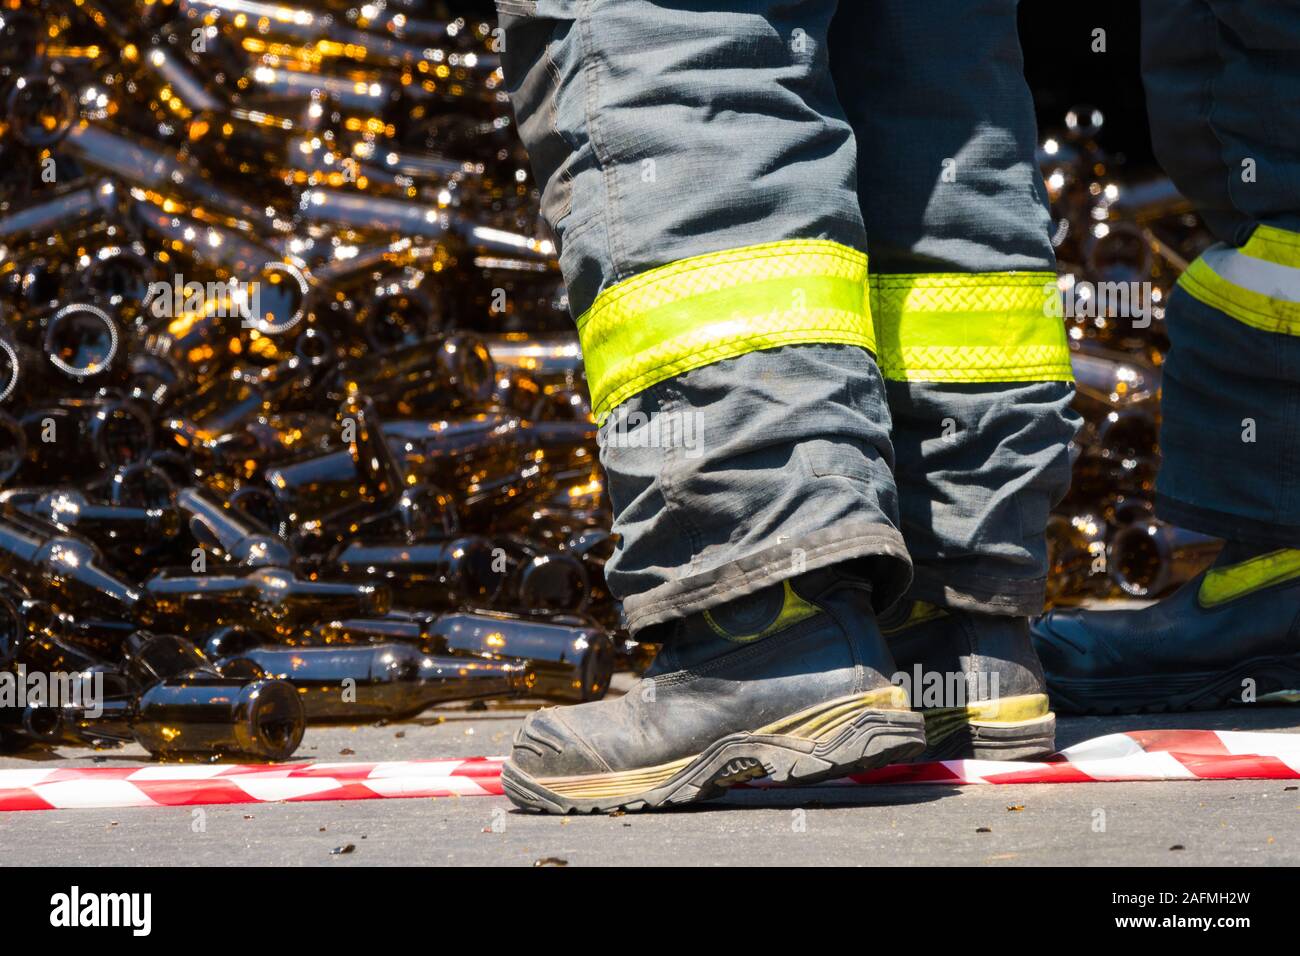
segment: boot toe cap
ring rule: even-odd
[[[1086,611],[1064,614],[1059,611],[1050,611],[1033,623],[1034,647],[1049,679],[1055,676],[1092,676],[1099,665],[1099,641],[1088,629],[1087,623],[1082,616]]]
[[[1111,670],[1115,662],[1115,657],[1109,645],[1095,629],[1089,626],[1088,611],[1063,612],[1053,610],[1034,622],[1032,629],[1033,643],[1049,682],[1055,678],[1102,677]]]
[[[510,761],[518,769],[535,778],[543,778],[580,775],[603,772],[608,769],[586,742],[573,730],[563,716],[561,711],[568,708],[544,708],[530,715],[516,733],[513,743]]]

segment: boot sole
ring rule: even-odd
[[[505,794],[520,808],[559,814],[637,810],[694,803],[717,795],[730,786],[765,776],[778,783],[809,784],[908,760],[925,749],[924,717],[908,709],[902,688],[890,687],[864,694],[840,698],[799,712],[751,732],[738,732],[722,737],[699,754],[661,765],[609,773],[534,779],[509,761],[503,766],[501,778]]]
[[[1300,654],[1254,658],[1240,663],[1227,671],[1142,675],[1120,678],[1090,679],[1069,679],[1047,675],[1048,692],[1055,708],[1068,713],[1103,715],[1130,713],[1156,713],[1223,709],[1253,704],[1295,703],[1300,692]],[[1255,701],[1245,701],[1242,697],[1247,681],[1253,682]]]
[[[962,707],[922,709],[925,720],[928,745],[920,760],[976,759],[987,760],[1023,760],[1055,753],[1055,716],[1051,711],[1047,694],[1029,694],[978,702]]]

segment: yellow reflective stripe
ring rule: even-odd
[[[1300,302],[1293,302],[1272,298],[1264,294],[1232,283],[1220,276],[1201,258],[1197,258],[1178,280],[1178,287],[1202,302],[1249,326],[1268,332],[1291,335],[1300,335]]]
[[[874,339],[866,293],[867,258],[862,252],[824,240],[791,240],[750,246],[689,258],[634,276],[602,292],[577,322],[596,419],[603,420],[618,404],[661,380],[731,357],[788,344],[825,343],[856,345],[874,351]]]
[[[1248,256],[1281,265],[1300,268],[1300,234],[1270,226],[1261,225],[1256,228],[1247,242],[1239,251]]]
[[[875,320],[879,365],[887,379],[932,382],[982,382],[1073,381],[1073,376],[1055,274],[1047,272],[1002,273],[884,274],[870,276],[871,310]]]
[[[1211,569],[1202,580],[1198,593],[1198,602],[1205,607],[1213,607],[1273,585],[1282,583],[1300,577],[1300,550],[1286,549],[1264,554],[1237,564]]]

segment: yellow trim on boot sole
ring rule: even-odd
[[[828,740],[844,725],[865,712],[887,710],[905,712],[909,710],[906,693],[900,687],[890,686],[862,694],[841,698],[814,706],[750,732],[751,736],[782,736],[813,740]],[[701,756],[696,754],[657,766],[607,773],[536,779],[536,783],[555,793],[575,799],[603,799],[635,794],[661,786]]]
[[[1040,722],[1052,716],[1047,694],[1032,694],[1000,698],[977,702],[961,707],[918,709],[924,716],[928,743],[930,747],[966,726],[982,726],[1006,728]]]

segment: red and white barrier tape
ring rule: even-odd
[[[1114,734],[1083,741],[1041,762],[1017,761],[961,760],[895,765],[833,782],[837,785],[897,783],[958,785],[1240,779],[1300,779],[1300,734],[1196,730],[1149,730]]]
[[[0,810],[179,806],[388,798],[501,795],[499,775],[502,758],[479,757],[454,760],[238,765],[164,764],[130,768],[0,769]],[[1190,730],[1119,733],[1085,741],[1039,763],[960,760],[897,765],[835,781],[832,785],[891,784],[940,784],[951,785],[1229,779],[1300,779],[1300,734]]]
[[[451,760],[232,765],[228,764],[166,764],[124,768],[16,769],[0,770],[0,810],[144,807],[416,797],[479,796],[502,794],[499,778],[502,758],[474,758]]]

